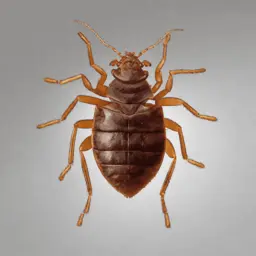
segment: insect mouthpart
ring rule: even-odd
[[[137,62],[139,61],[132,60],[128,60],[124,62],[123,65],[124,67],[128,67],[129,69],[133,69],[137,70],[141,69],[142,66],[141,63]]]

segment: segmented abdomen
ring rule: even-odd
[[[158,107],[152,107],[147,109],[142,112],[138,112],[130,116],[124,114],[107,108],[101,108],[97,107],[95,111],[93,133],[92,139],[93,145],[93,150],[96,161],[103,175],[115,189],[127,197],[131,197],[135,195],[151,181],[158,171],[162,161],[165,149],[165,132],[162,108]]]

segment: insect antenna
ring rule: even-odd
[[[91,31],[92,31],[102,44],[109,48],[110,48],[121,57],[122,57],[122,54],[114,47],[105,42],[93,28],[88,24],[82,21],[78,20],[74,20],[74,22],[75,22],[82,25],[83,26],[87,28]]]
[[[151,45],[145,49],[140,52],[137,57],[140,57],[141,56],[149,50],[154,48],[155,47],[160,43],[163,41],[167,34],[168,34],[174,31],[185,31],[182,29],[174,29],[167,31],[165,34],[165,35],[158,39],[156,43],[152,45]]]

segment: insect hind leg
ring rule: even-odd
[[[89,136],[83,141],[79,149],[81,158],[81,163],[82,169],[84,176],[86,184],[88,195],[88,196],[83,212],[81,213],[77,222],[77,226],[82,226],[84,215],[88,213],[90,208],[92,192],[92,187],[90,178],[87,166],[86,160],[84,156],[83,152],[86,151],[90,150],[92,147],[91,136]]]
[[[92,128],[93,122],[93,120],[80,120],[74,124],[74,128],[71,136],[70,145],[69,154],[68,163],[67,167],[63,170],[59,177],[59,180],[62,181],[67,173],[68,173],[71,168],[72,165],[74,160],[74,151],[75,143],[77,132],[77,131],[79,128],[82,129]]]
[[[167,155],[171,158],[173,158],[173,160],[170,167],[163,184],[160,192],[162,209],[165,219],[165,225],[168,229],[169,228],[171,227],[171,223],[169,217],[168,212],[165,201],[165,193],[169,184],[176,164],[176,155],[175,150],[171,142],[167,139],[166,140],[166,151]]]
[[[203,163],[196,161],[192,159],[188,158],[188,156],[185,143],[183,132],[181,126],[177,123],[169,119],[165,118],[164,120],[165,124],[165,127],[173,131],[178,132],[180,144],[182,156],[185,161],[186,159],[189,163],[194,165],[200,168],[204,168],[205,167]]]

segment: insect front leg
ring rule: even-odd
[[[180,74],[189,74],[202,73],[206,71],[206,69],[202,68],[198,69],[193,69],[195,70],[187,69],[183,69],[173,70],[169,71],[169,76],[166,84],[165,89],[161,90],[157,95],[155,95],[153,99],[155,100],[159,100],[163,98],[166,94],[170,92],[173,86],[173,75]]]
[[[60,119],[56,119],[42,124],[40,124],[36,127],[39,129],[44,128],[48,126],[53,125],[65,120],[70,113],[74,108],[78,102],[85,103],[89,104],[102,106],[106,105],[110,103],[109,101],[101,100],[101,99],[89,96],[85,96],[82,95],[78,96],[76,98],[69,106],[62,115]]]
[[[87,47],[89,60],[90,65],[96,72],[100,74],[100,79],[99,79],[96,87],[95,92],[101,94],[99,95],[106,96],[107,94],[107,86],[104,85],[105,82],[107,78],[107,74],[101,67],[94,63],[94,62],[91,45],[90,41],[88,40],[82,32],[79,32],[78,34],[80,38],[84,41]]]
[[[167,228],[170,228],[171,224],[169,217],[168,212],[165,201],[165,193],[169,184],[176,164],[176,155],[175,150],[171,142],[167,139],[166,140],[166,151],[167,155],[171,158],[173,158],[173,160],[170,167],[163,184],[160,192],[162,209],[165,219],[165,224]]]
[[[88,213],[90,208],[92,192],[92,187],[90,178],[88,170],[87,165],[83,152],[86,151],[90,150],[92,147],[91,136],[89,136],[83,141],[79,149],[81,158],[81,164],[85,180],[87,188],[88,196],[87,201],[84,208],[83,212],[81,213],[77,222],[77,226],[82,226],[84,215]]]
[[[74,125],[73,131],[71,137],[69,153],[68,163],[67,167],[63,170],[59,177],[60,182],[61,181],[63,180],[65,176],[71,168],[72,163],[73,165],[74,157],[74,150],[76,138],[78,128],[79,129],[85,129],[92,128],[93,124],[93,120],[81,120],[77,122]]]
[[[156,101],[156,105],[165,106],[178,106],[182,105],[183,106],[191,113],[195,116],[201,119],[204,119],[210,121],[217,121],[217,118],[213,116],[203,115],[201,114],[197,111],[191,106],[188,103],[181,99],[172,97],[166,97],[168,98],[163,98],[159,100]]]
[[[180,142],[181,150],[183,158],[184,159],[188,161],[190,163],[197,166],[198,167],[203,168],[205,167],[203,163],[198,162],[192,159],[189,159],[187,154],[185,142],[181,126],[175,122],[169,119],[165,118],[164,120],[165,124],[165,127],[172,130],[176,132],[178,132]]]
[[[155,74],[155,78],[156,82],[154,86],[152,88],[152,92],[154,93],[159,89],[162,84],[163,80],[162,78],[162,74],[161,70],[166,60],[167,54],[167,45],[169,41],[171,36],[170,33],[167,33],[163,43],[163,54],[162,58],[159,63],[157,67],[156,66]]]

